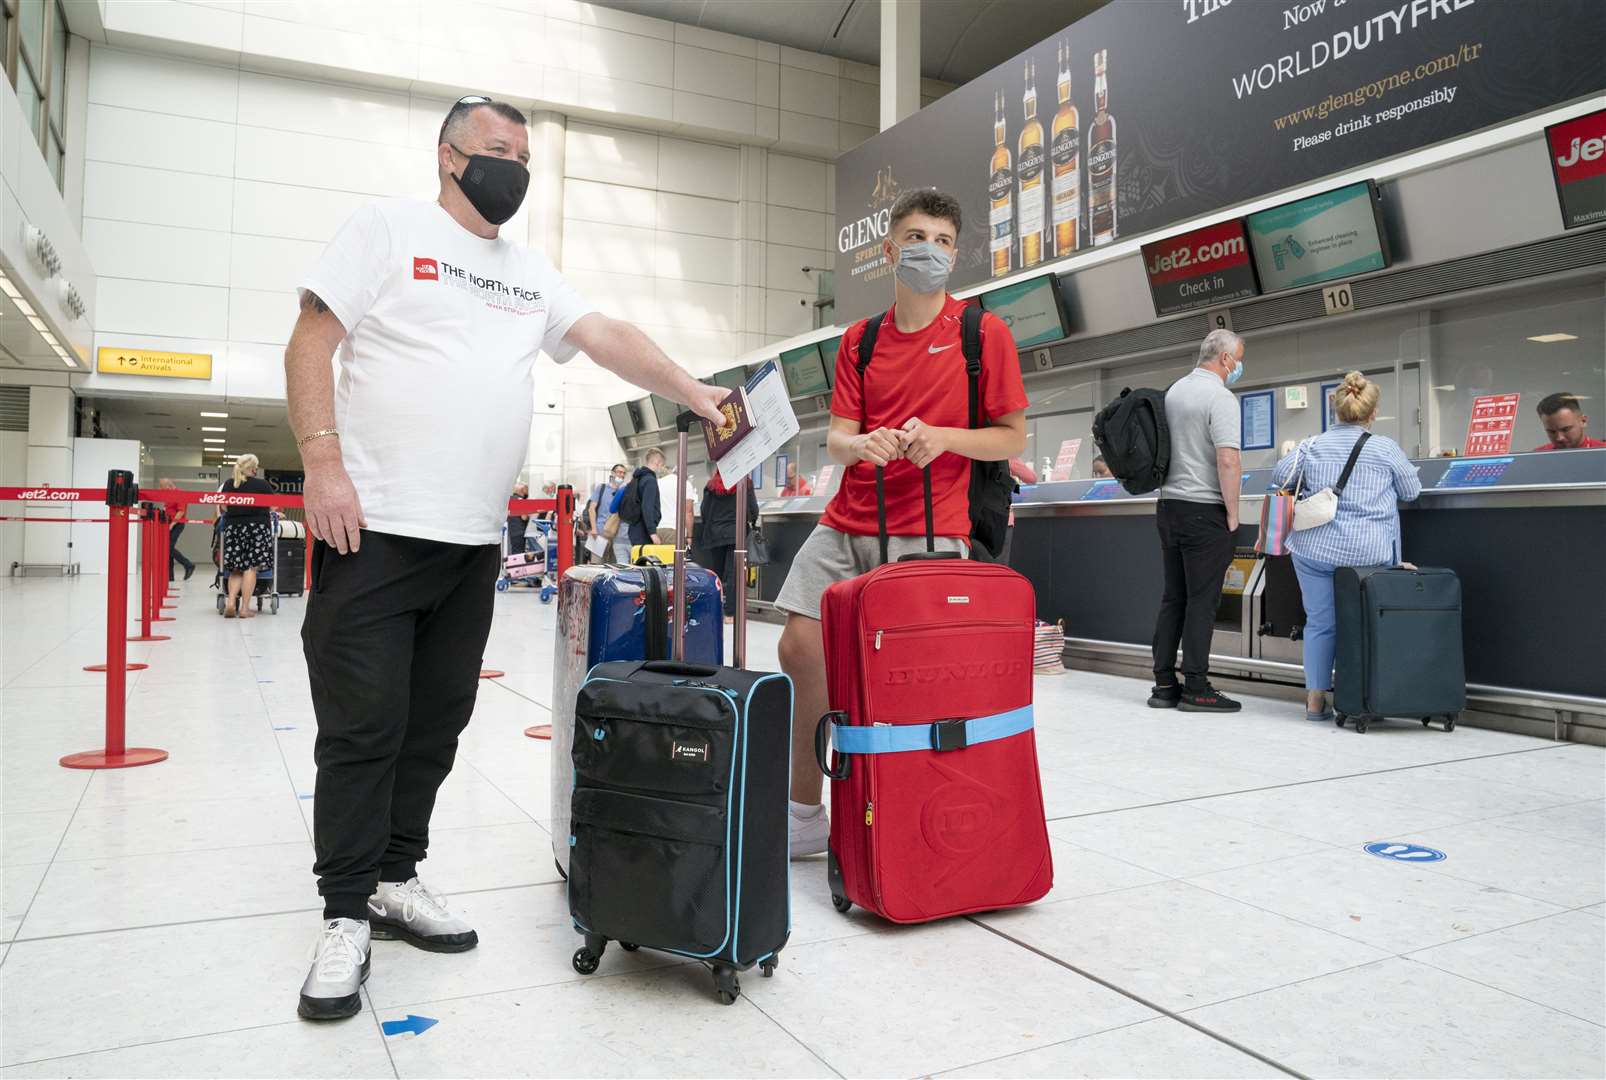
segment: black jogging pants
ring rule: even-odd
[[[317,772],[314,808],[315,871],[327,918],[367,919],[366,903],[379,881],[402,881],[412,877],[427,851],[429,824],[437,792],[452,767],[459,737],[473,711],[491,619],[500,554],[498,545],[462,545],[363,531],[359,551],[343,556],[327,544],[314,542],[311,595],[301,631],[318,728],[315,749]]]

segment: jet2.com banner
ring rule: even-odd
[[[940,187],[961,199],[964,221],[953,288],[960,288],[1463,134],[1606,90],[1606,6],[1596,0],[1220,0],[1116,0],[842,156],[836,170],[837,317],[858,318],[889,305],[892,293],[880,246],[892,200],[910,188]],[[1551,197],[1549,192],[1512,192],[1512,198]]]

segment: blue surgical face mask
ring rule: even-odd
[[[925,241],[894,248],[898,251],[898,260],[894,271],[897,279],[914,292],[924,294],[939,292],[944,288],[953,268],[952,255],[938,247],[934,241]]]
[[[1233,370],[1226,376],[1225,383],[1227,387],[1233,386],[1242,376],[1244,372],[1244,363],[1240,360],[1236,364]]]

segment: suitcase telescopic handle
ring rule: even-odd
[[[732,666],[742,670],[746,663],[747,600],[746,575],[747,502],[751,480],[744,476],[735,487],[735,526],[732,580],[735,605],[732,632]],[[690,523],[682,520],[687,509],[683,491],[677,490],[677,521],[674,563],[674,582],[677,596],[684,596],[685,566],[689,558],[690,540]],[[680,413],[676,420],[679,469],[677,488],[684,484],[688,475],[688,434],[691,424],[701,420],[696,413],[689,410]],[[676,607],[674,658],[684,659],[684,603]]]
[[[922,475],[926,552],[925,556],[913,555],[902,556],[899,561],[923,557],[958,557],[956,553],[935,553],[934,515],[931,470],[929,465],[922,469]],[[886,501],[884,486],[885,466],[877,466],[875,471],[880,563],[885,564],[889,562],[889,540]]]

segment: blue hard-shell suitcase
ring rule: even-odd
[[[569,857],[568,839],[573,781],[572,749],[576,698],[589,670],[606,661],[668,659],[672,570],[668,568],[586,565],[570,567],[559,584],[553,691],[550,784],[552,851],[560,872],[567,873]],[[711,571],[693,565],[686,568],[686,584],[690,598],[685,636],[686,657],[691,662],[716,666],[724,664],[723,614],[718,579]]]

